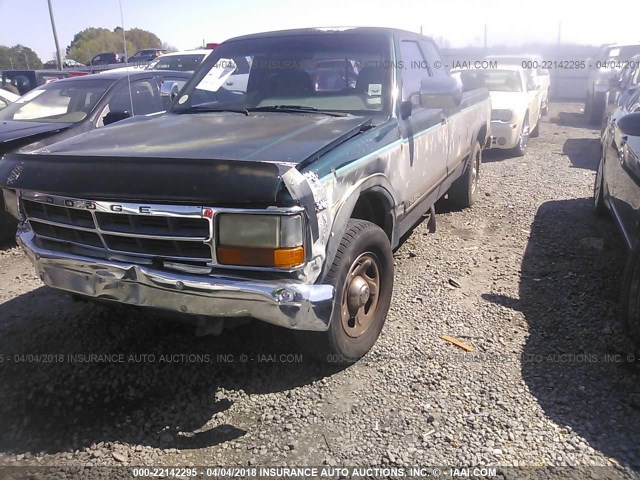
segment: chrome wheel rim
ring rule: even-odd
[[[365,252],[356,259],[351,266],[345,280],[344,285],[341,308],[341,319],[343,328],[346,334],[353,338],[357,338],[366,332],[372,324],[375,317],[379,301],[379,297],[381,277],[377,258],[373,253]]]

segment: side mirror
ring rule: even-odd
[[[412,113],[413,106],[412,105],[411,100],[406,100],[400,104],[400,115],[403,120],[404,120],[410,117]]]
[[[131,117],[131,114],[127,111],[116,111],[112,112],[108,112],[104,118],[103,123],[106,126],[114,123]]]
[[[540,90],[540,85],[538,81],[535,79],[531,78],[527,83],[527,90],[530,91]]]
[[[424,108],[454,108],[460,105],[462,98],[462,87],[456,79],[451,77],[439,78],[431,78],[426,78],[421,81],[419,94],[420,100],[420,105]]]
[[[640,136],[640,111],[635,113],[631,113],[624,116],[617,121],[617,124],[620,130],[623,135],[634,136]]]
[[[165,81],[161,86],[160,90],[161,96],[164,100],[167,96],[170,101],[173,101],[178,94],[179,90],[178,83],[173,81]]]

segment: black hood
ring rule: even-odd
[[[105,129],[99,129],[54,145],[40,151],[57,155],[142,157],[237,160],[283,162],[295,164],[305,160],[370,122],[370,118],[357,116],[335,117],[323,115],[252,112],[249,117],[239,113],[208,113],[168,114],[147,121],[134,119]]]
[[[0,155],[20,147],[66,130],[74,124],[71,123],[34,122],[28,121],[0,121]]]
[[[290,197],[283,195],[282,175],[300,162],[309,161],[358,133],[364,125],[371,124],[371,119],[363,117],[335,117],[303,114],[263,113],[247,116],[235,113],[170,114],[140,121],[133,119],[122,124],[86,133],[27,154],[7,154],[0,162],[0,186],[91,199],[142,201],[161,203],[236,204],[254,204],[269,205],[289,203]]]

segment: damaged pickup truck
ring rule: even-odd
[[[464,92],[444,68],[433,40],[410,32],[381,28],[295,29],[245,36],[223,42],[203,63],[164,115],[126,120],[108,129],[94,131],[32,152],[7,154],[0,162],[0,182],[8,210],[21,221],[17,238],[45,284],[80,296],[184,313],[208,319],[250,317],[301,332],[310,353],[328,360],[356,361],[372,347],[381,331],[391,302],[393,283],[393,248],[428,211],[435,227],[434,203],[443,196],[465,208],[476,199],[482,148],[489,136],[490,100],[487,90]]]

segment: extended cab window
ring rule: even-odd
[[[419,92],[421,80],[426,77],[430,76],[426,60],[423,55],[419,45],[416,41],[401,41],[400,47],[403,64],[403,74],[402,97],[402,101],[406,101],[414,94]],[[411,99],[415,106],[419,106],[419,99],[417,95]]]

